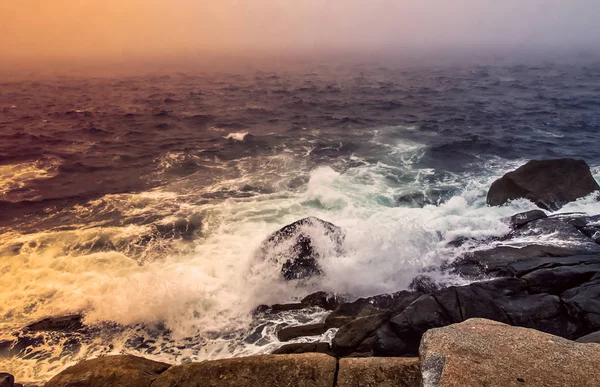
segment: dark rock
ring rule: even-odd
[[[272,352],[272,354],[290,354],[313,353],[318,353],[331,354],[331,347],[329,343],[323,342],[319,342],[315,343],[293,343],[284,345]]]
[[[14,379],[13,375],[6,373],[0,373],[0,387],[14,387]]]
[[[24,329],[28,332],[55,331],[75,331],[83,329],[85,327],[82,323],[83,316],[79,315],[68,315],[66,316],[54,317],[50,317],[29,325]]]
[[[600,330],[600,279],[591,279],[593,280],[580,286],[566,291],[560,296],[566,306],[569,314],[575,322],[577,321],[579,330],[578,331],[579,336],[588,334]]]
[[[510,218],[510,223],[513,228],[518,228],[532,221],[540,219],[547,218],[547,216],[545,212],[541,210],[533,210],[526,212],[520,213],[515,215]]]
[[[309,295],[302,299],[300,303],[308,307],[314,306],[322,308],[326,310],[333,310],[337,308],[337,307],[344,301],[334,294],[321,291]]]
[[[314,217],[309,217],[295,222],[282,228],[270,236],[261,248],[261,255],[277,262],[282,262],[282,271],[283,277],[287,280],[302,279],[322,274],[322,270],[319,264],[320,253],[317,245],[311,236],[312,233],[319,232],[327,236],[335,244],[337,252],[341,251],[344,238],[344,234],[341,229],[333,224]],[[286,246],[291,246],[280,251],[282,246]]]
[[[581,231],[571,224],[559,218],[545,218],[532,221],[505,236],[500,240],[508,240],[525,237],[532,239],[536,237],[552,236],[552,239],[559,240],[562,242],[569,242],[574,246],[573,250],[583,253],[586,251],[593,252],[600,252],[600,247],[586,236]]]
[[[528,285],[529,290],[533,293],[539,293],[560,294],[569,289],[577,287],[591,280],[594,275],[600,272],[600,264],[579,264],[581,265],[565,266],[539,269],[521,277],[526,280]]]
[[[332,342],[332,348],[336,356],[345,356],[355,351],[358,346],[381,326],[387,320],[387,314],[384,313],[356,319],[342,326],[337,332]]]
[[[568,266],[589,265],[595,265],[600,264],[600,254],[587,254],[585,255],[580,255],[564,257],[537,257],[526,259],[517,260],[509,264],[504,271],[507,275],[518,277],[522,277],[532,272],[543,269],[549,269]]]
[[[338,328],[354,319],[393,310],[401,310],[405,308],[412,302],[421,296],[423,293],[406,291],[402,291],[393,294],[383,295],[365,298],[361,298],[353,302],[341,304],[338,308],[328,315],[325,322],[328,328]]]
[[[409,285],[409,289],[417,292],[424,293],[431,293],[440,289],[442,287],[434,281],[431,277],[423,275],[419,275],[413,279]]]
[[[299,326],[287,327],[282,329],[277,332],[277,336],[279,340],[283,342],[291,340],[299,337],[310,336],[314,336],[321,335],[327,331],[327,329],[324,323],[317,323],[315,324],[303,325]]]
[[[44,343],[43,337],[39,336],[35,337],[27,336],[19,336],[14,340],[10,340],[0,341],[0,357],[11,357],[17,355],[28,348],[32,348],[37,347]]]
[[[556,159],[554,160],[533,160],[520,167],[516,170],[508,173],[493,183],[487,195],[487,204],[494,206],[501,205],[512,199],[524,198],[532,201],[541,208],[553,211],[561,208],[565,204],[588,195],[593,192],[600,189],[600,187],[591,174],[589,167],[584,161],[572,159]]]
[[[157,362],[135,356],[127,355],[122,355],[118,356],[108,356],[81,362],[63,371],[51,379],[44,387],[110,387],[117,386],[140,387],[147,387],[151,385],[159,375],[171,367],[169,364]]]
[[[581,337],[576,340],[576,342],[581,343],[596,343],[600,344],[600,331],[597,331]]]
[[[157,378],[151,387],[196,387],[200,386],[217,387],[265,386],[274,387],[330,387],[334,385],[337,362],[335,358],[319,353],[304,353],[306,354],[282,355],[265,355],[209,361],[198,363],[188,363],[172,367]]]
[[[406,194],[402,195],[396,199],[396,203],[401,206],[416,208],[422,208],[426,205],[439,205],[446,201],[452,197],[453,192],[449,190],[437,189],[431,189],[424,192],[413,192]]]

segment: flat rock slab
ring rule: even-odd
[[[337,387],[419,387],[421,384],[420,362],[418,358],[348,358],[340,359],[339,364]]]
[[[66,369],[51,379],[44,387],[112,387],[117,386],[140,387],[146,387],[150,386],[157,376],[167,370],[171,365],[164,363],[152,361],[144,358],[128,355],[121,355],[117,356],[110,356],[84,361]]]
[[[322,323],[317,323],[315,324],[304,325],[298,326],[286,327],[277,332],[277,336],[280,341],[285,342],[299,337],[310,336],[315,336],[324,334],[327,330],[326,324]]]
[[[572,386],[585,387],[600,386],[600,344],[582,344],[527,328],[520,328],[484,319],[471,319],[462,323],[429,330],[424,336],[420,347],[423,381],[423,387],[503,386],[536,386],[553,387]]]
[[[204,362],[200,363],[189,363],[172,367],[157,378],[151,387],[243,387],[247,386],[290,387],[333,387],[336,368],[336,359],[327,355],[313,353],[311,354],[285,355],[264,355]]]

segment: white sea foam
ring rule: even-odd
[[[238,141],[243,141],[244,139],[249,133],[248,131],[244,131],[240,132],[233,132],[224,137],[226,139],[232,139]]]
[[[412,156],[408,155],[403,167],[394,167],[385,163],[367,164],[340,173],[329,167],[320,167],[311,171],[308,183],[299,189],[285,190],[284,182],[304,172],[292,169],[302,164],[297,159],[281,155],[262,161],[273,170],[249,168],[252,160],[237,163],[242,172],[239,176],[196,191],[189,187],[180,192],[160,190],[140,194],[107,196],[101,200],[111,201],[127,216],[157,213],[166,207],[176,218],[195,213],[203,215],[202,236],[191,244],[173,240],[166,246],[150,244],[144,247],[160,253],[139,265],[134,250],[98,251],[75,248],[100,237],[110,240],[115,246],[129,246],[150,231],[150,226],[98,227],[24,235],[15,232],[3,235],[0,247],[0,317],[2,333],[8,333],[40,317],[85,311],[87,324],[95,325],[105,321],[148,327],[163,325],[170,330],[175,343],[185,337],[198,338],[198,345],[182,350],[167,342],[173,352],[163,351],[158,355],[139,354],[170,362],[177,362],[184,358],[196,360],[271,351],[275,346],[275,325],[269,325],[261,334],[263,342],[244,343],[240,334],[252,325],[251,311],[258,305],[291,301],[319,289],[360,297],[405,289],[419,271],[453,257],[462,250],[446,246],[448,242],[460,236],[480,238],[505,234],[509,229],[503,219],[515,213],[536,208],[530,201],[518,200],[500,208],[485,205],[485,192],[493,180],[522,162],[489,161],[494,174],[453,176],[446,184],[456,186],[457,194],[445,203],[415,209],[394,206],[395,194],[404,189],[386,178],[392,168],[405,168],[416,191],[426,189],[430,171],[410,171]],[[256,251],[267,236],[280,227],[306,216],[316,216],[342,227],[346,235],[343,254],[334,253],[326,237],[318,246],[324,256],[321,263],[325,275],[306,281],[283,281],[279,266],[270,260],[257,260]],[[41,361],[33,368],[31,361],[20,358],[0,360],[0,368],[13,372],[22,380],[41,381],[78,359],[105,353],[134,352],[124,341],[134,333],[126,332],[94,344],[87,341],[78,354],[54,364]],[[205,202],[194,200],[200,194],[262,181],[268,173],[279,190],[246,198]],[[600,205],[591,198],[583,198],[561,210],[600,213]],[[282,315],[276,322],[319,321],[325,314],[317,311],[310,316]],[[412,143],[403,150],[412,154],[420,148]],[[315,230],[316,240],[323,234]],[[321,338],[331,338],[332,331]]]

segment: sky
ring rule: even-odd
[[[600,0],[0,0],[0,61],[27,61],[63,58],[93,59],[147,57],[210,53],[230,53],[303,52],[325,50],[374,51],[414,49],[421,50],[504,47],[520,49],[531,47],[578,47],[595,49],[600,43]]]

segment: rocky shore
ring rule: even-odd
[[[456,287],[436,282],[430,272],[424,272],[413,280],[409,290],[346,302],[336,295],[323,292],[311,294],[298,303],[257,307],[256,315],[318,307],[332,312],[320,323],[282,328],[277,335],[282,344],[273,354],[172,366],[133,356],[109,356],[79,363],[55,376],[46,386],[393,386],[562,386],[567,385],[600,386],[600,373],[594,365],[600,355],[600,315],[600,217],[574,213],[552,214],[571,201],[599,192],[600,188],[584,161],[569,159],[530,161],[493,183],[486,198],[489,205],[501,205],[510,200],[524,198],[536,204],[540,209],[515,215],[506,221],[512,229],[506,236],[483,240],[459,238],[451,243],[456,247],[467,243],[474,247],[460,257],[430,270],[465,277],[471,284]],[[337,226],[316,218],[305,218],[285,227],[268,237],[260,252],[264,258],[282,262],[282,277],[286,280],[296,280],[321,275],[318,250],[305,227],[319,228],[331,241],[339,253],[343,252],[344,231]],[[25,330],[81,330],[81,316],[66,316],[32,324]],[[36,343],[26,342],[0,343],[0,356],[10,356]],[[330,329],[337,329],[331,342],[288,342],[301,337],[321,336]],[[11,376],[0,376],[0,387],[13,386]],[[561,244],[545,243],[550,235]]]

